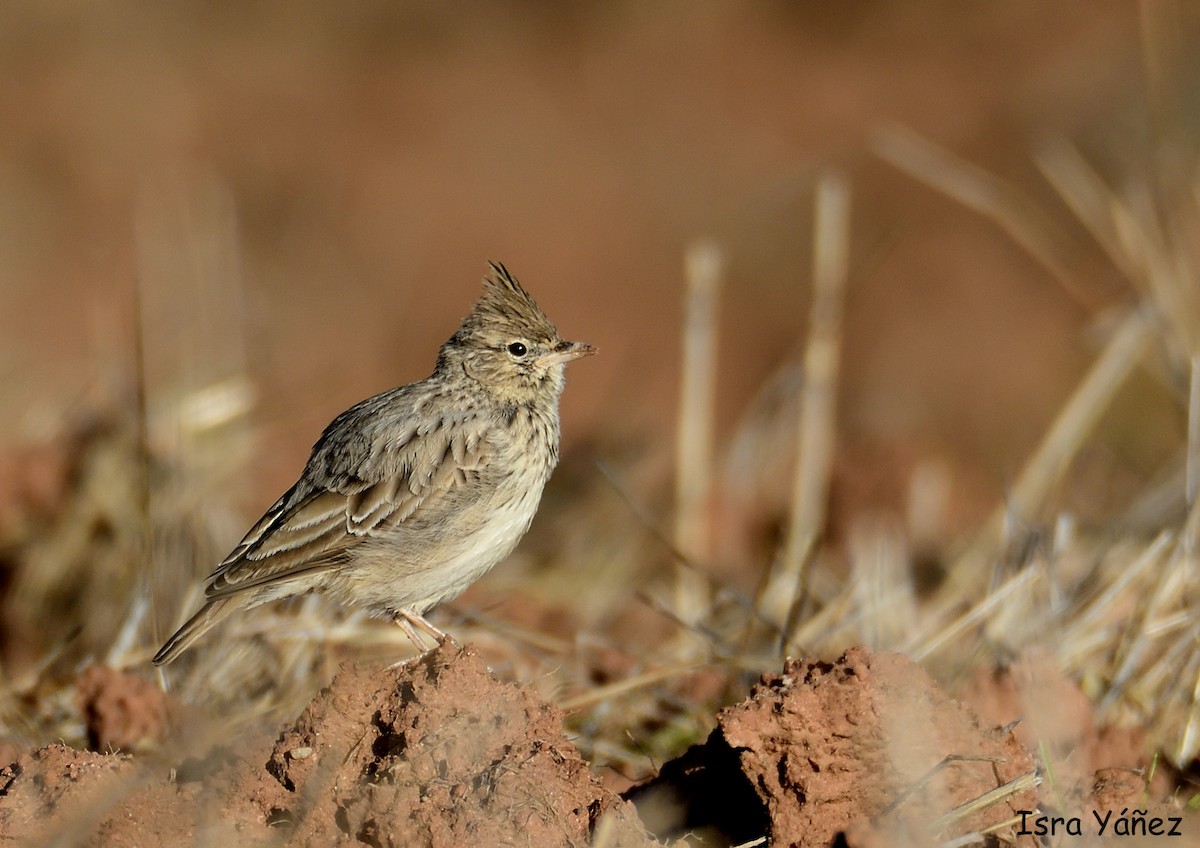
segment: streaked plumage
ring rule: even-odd
[[[299,480],[261,518],[207,580],[205,606],[173,635],[153,659],[156,664],[169,663],[219,620],[235,610],[313,590],[394,618],[420,647],[413,625],[440,636],[421,614],[455,595],[510,553],[529,526],[559,454],[558,402],[563,388],[565,362],[594,353],[591,346],[563,341],[544,313],[501,264],[492,264],[482,296],[457,331],[442,347],[432,376],[369,398],[337,416],[320,437]]]

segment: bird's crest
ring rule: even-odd
[[[479,337],[484,333],[538,340],[552,340],[558,337],[556,329],[535,301],[523,288],[515,277],[500,262],[489,262],[490,271],[483,280],[483,293],[462,325],[456,335],[461,341]]]

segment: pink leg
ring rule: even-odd
[[[418,628],[433,638],[438,644],[453,643],[453,638],[433,625],[420,614],[407,610],[399,610],[396,614],[395,622],[405,633],[419,651],[424,652],[429,649],[414,628]]]

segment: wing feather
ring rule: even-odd
[[[432,405],[408,386],[408,397],[403,389],[372,398],[335,419],[315,447],[300,481],[265,514],[211,576],[205,593],[209,600],[248,590],[282,583],[348,562],[350,549],[375,533],[395,533],[419,511],[442,511],[467,505],[467,483],[477,481],[488,472],[490,453],[489,420],[468,410],[412,425],[420,410]]]

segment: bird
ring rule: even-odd
[[[165,642],[152,660],[157,667],[171,662],[216,624],[235,611],[313,591],[395,621],[422,654],[427,648],[417,629],[443,644],[450,637],[423,617],[433,607],[456,596],[507,556],[528,530],[560,453],[559,401],[564,388],[566,363],[597,352],[589,343],[564,341],[543,311],[503,264],[490,261],[481,296],[453,335],[441,346],[432,375],[363,400],[335,417],[316,442],[298,481],[268,509],[206,580],[204,605]]]

